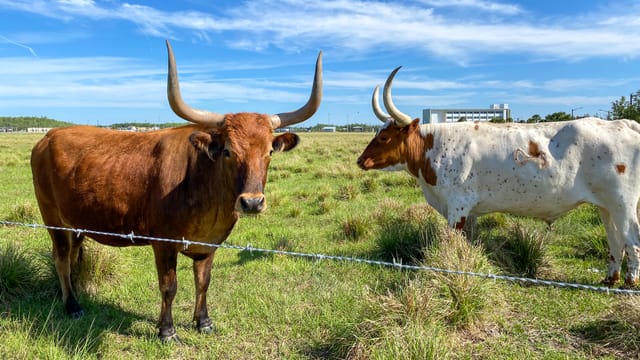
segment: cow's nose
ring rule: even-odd
[[[364,159],[363,157],[359,157],[357,160],[357,164],[361,169],[365,169],[364,164]]]
[[[254,214],[259,213],[263,211],[265,207],[265,197],[262,195],[257,195],[255,196],[241,196],[239,200],[242,212],[250,214]]]

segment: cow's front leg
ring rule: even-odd
[[[169,246],[163,246],[159,244],[153,246],[160,290],[162,299],[159,323],[159,338],[164,341],[177,340],[177,335],[173,324],[172,311],[172,303],[175,297],[177,289],[176,267],[177,263],[177,256],[178,252],[173,248]]]
[[[193,319],[199,332],[206,333],[213,331],[213,326],[208,314],[206,297],[211,277],[211,269],[214,253],[202,255],[200,257],[194,257],[193,268],[196,294],[194,314]]]

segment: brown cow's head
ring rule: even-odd
[[[390,170],[394,170],[405,164],[405,159],[404,155],[412,149],[407,149],[408,144],[407,139],[419,129],[419,119],[413,120],[407,115],[399,111],[395,106],[391,98],[391,84],[395,75],[400,68],[399,66],[389,76],[384,86],[384,90],[383,101],[390,115],[386,114],[380,109],[378,97],[379,90],[379,86],[376,86],[372,98],[372,105],[375,115],[385,124],[379,131],[360,156],[357,161],[358,166],[365,170],[373,169]]]
[[[168,97],[172,110],[179,116],[186,120],[203,126],[201,130],[194,131],[189,138],[193,146],[208,157],[211,161],[222,168],[223,183],[226,188],[234,190],[236,211],[251,214],[259,213],[267,208],[263,192],[267,177],[267,171],[273,152],[291,150],[299,143],[299,137],[292,133],[286,133],[279,136],[272,135],[275,129],[292,125],[303,121],[311,117],[319,107],[322,95],[322,52],[318,55],[311,95],[307,103],[302,107],[292,112],[268,115],[254,113],[220,114],[193,108],[184,103],[181,97],[175,61],[171,47],[167,40],[167,45],[169,56]]]

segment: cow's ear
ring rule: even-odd
[[[414,131],[418,128],[419,128],[420,123],[420,119],[418,118],[416,118],[407,126],[409,131]]]
[[[189,138],[192,145],[198,150],[208,155],[212,160],[221,152],[225,145],[219,135],[215,134],[205,133],[207,132],[196,131],[191,134]]]
[[[272,143],[272,147],[274,151],[287,151],[291,150],[297,146],[299,142],[299,136],[294,133],[286,133],[279,136],[275,137]]]

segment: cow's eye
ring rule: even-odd
[[[222,152],[224,157],[229,158],[231,157],[231,152],[227,149],[223,149],[223,151]]]

